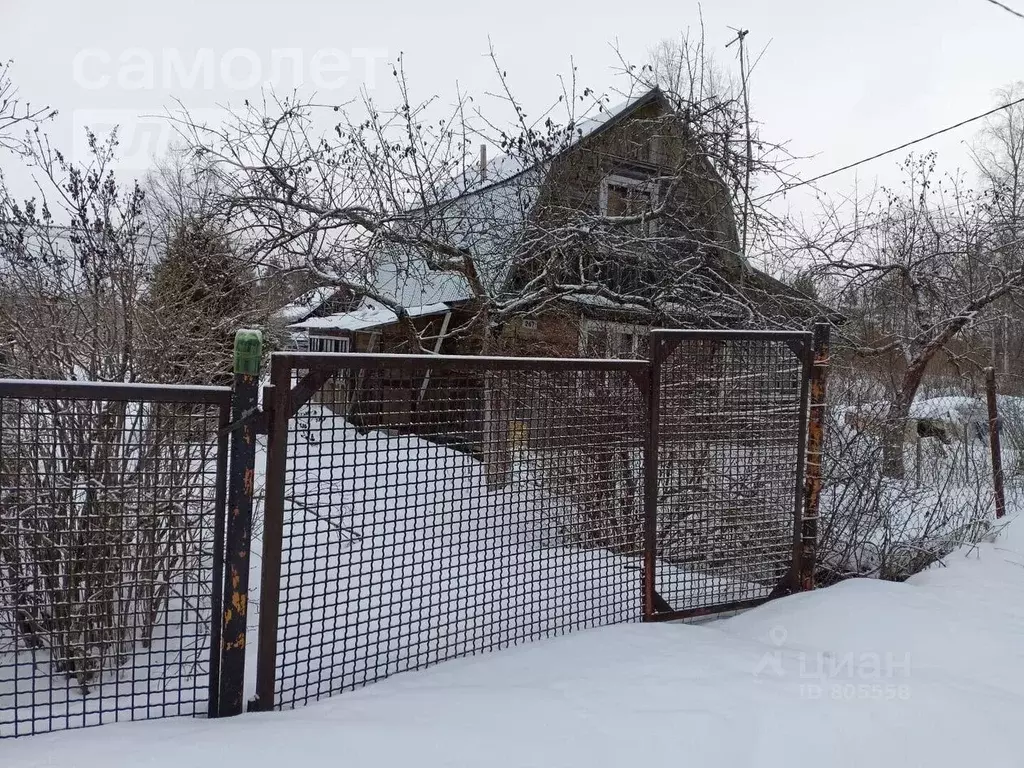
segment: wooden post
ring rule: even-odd
[[[1002,518],[1005,514],[1005,500],[1004,477],[1001,458],[1001,450],[997,401],[996,393],[996,368],[990,367],[985,370],[989,422],[988,426],[996,510],[996,518]]]
[[[228,515],[225,539],[225,569],[220,674],[219,717],[231,716],[243,713],[249,571],[255,467],[259,372],[262,353],[262,336],[258,330],[241,330],[236,333],[234,351],[234,384],[228,483]]]
[[[811,373],[807,445],[805,457],[804,512],[802,523],[802,560],[799,587],[803,590],[813,590],[817,551],[818,528],[822,482],[822,459],[824,439],[824,427],[826,412],[826,390],[830,343],[830,329],[827,324],[815,325],[813,341],[814,358]]]

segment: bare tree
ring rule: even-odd
[[[40,123],[56,115],[56,111],[45,106],[36,108],[21,98],[11,76],[12,60],[0,63],[0,149],[21,153],[26,150],[26,142],[16,134],[22,131],[26,132]]]
[[[643,308],[658,322],[719,322],[724,314],[749,322],[756,312],[736,287],[745,265],[736,228],[732,191],[716,169],[735,165],[735,144],[717,134],[720,121],[709,114],[734,107],[715,104],[711,93],[686,106],[680,93],[666,111],[646,117],[635,138],[636,147],[656,146],[663,167],[650,182],[650,192],[624,201],[617,211],[599,206],[602,156],[609,148],[592,142],[592,168],[565,161],[567,147],[583,145],[606,119],[608,99],[569,82],[547,110],[529,116],[495,60],[497,91],[491,111],[464,95],[448,109],[433,99],[415,100],[400,61],[393,72],[400,99],[390,110],[365,97],[360,109],[348,105],[329,107],[291,98],[263,100],[219,128],[199,124],[184,114],[176,122],[195,153],[217,178],[222,216],[236,227],[240,244],[257,265],[310,272],[322,283],[349,287],[394,309],[402,318],[404,307],[373,282],[383,264],[425,280],[456,283],[476,308],[469,321],[449,333],[475,338],[481,350],[495,349],[502,326],[514,317],[536,313],[567,297],[582,297],[608,307]],[[325,112],[342,117],[332,132],[318,133],[317,122]],[[628,97],[647,92],[644,80],[631,76]],[[499,157],[481,163],[479,145],[498,150]],[[434,340],[416,339],[412,322],[405,323],[410,336],[429,350]]]
[[[1024,235],[1024,105],[1015,103],[1024,93],[1024,83],[1016,83],[996,91],[997,101],[1004,108],[987,119],[985,126],[973,142],[972,153],[989,209],[989,226],[992,231],[992,259],[1004,269],[1011,267],[1016,256],[1015,248]],[[988,318],[992,365],[1002,370],[1003,375],[1020,374],[1024,371],[1012,365],[1024,350],[1024,336],[1017,329],[1024,318],[1019,296],[1012,293],[997,302]]]
[[[145,209],[147,222],[157,239],[157,253],[145,286],[142,304],[143,341],[141,347],[144,365],[154,381],[185,383],[226,383],[230,380],[231,350],[235,331],[243,327],[264,327],[270,306],[266,283],[239,254],[235,239],[229,235],[224,222],[217,215],[219,192],[215,178],[193,153],[178,146],[159,159],[145,180]]]
[[[102,138],[89,134],[90,157],[85,163],[73,163],[50,144],[46,136],[37,132],[27,150],[37,178],[39,196],[20,202],[0,189],[0,256],[8,300],[0,304],[0,322],[8,339],[9,364],[17,375],[42,378],[132,381],[138,377],[135,353],[138,315],[136,309],[148,265],[152,260],[154,242],[143,221],[143,193],[137,185],[121,185],[111,172],[117,137]]]
[[[209,172],[185,146],[174,146],[163,156],[155,160],[154,166],[147,175],[143,185],[145,192],[145,206],[151,229],[160,234],[165,245],[172,239],[176,229],[186,222],[207,221],[215,218],[219,192],[214,175]]]
[[[1015,83],[997,91],[997,103],[1005,108],[987,118],[985,126],[976,138],[972,148],[972,154],[984,187],[990,194],[994,225],[1009,228],[1007,240],[1017,239],[1019,229],[1024,221],[1024,105],[1016,103],[1024,93],[1024,83]]]
[[[998,246],[994,236],[992,212],[987,199],[970,191],[961,175],[941,177],[936,171],[934,154],[909,159],[904,166],[907,175],[900,190],[883,190],[880,196],[846,217],[835,208],[827,210],[818,230],[804,237],[801,250],[815,258],[814,274],[830,286],[830,297],[843,306],[850,320],[840,330],[852,354],[861,359],[875,359],[894,375],[884,429],[885,473],[894,477],[904,477],[903,437],[911,407],[929,366],[998,302],[1024,287],[1024,251],[1020,242],[1004,241]]]
[[[213,462],[215,419],[206,418],[201,406],[100,399],[16,398],[5,404],[0,420],[0,577],[6,599],[0,605],[0,650],[27,647],[47,652],[54,667],[85,689],[97,675],[120,666],[138,645],[149,646],[169,606],[177,601],[186,611],[197,595],[182,574],[201,570],[205,528],[200,521],[210,510],[201,479]],[[117,138],[89,136],[90,156],[81,163],[71,162],[36,131],[25,151],[37,175],[38,197],[21,202],[0,188],[0,334],[4,344],[3,375],[51,379],[127,382],[150,378],[143,356],[143,294],[157,241],[144,223],[142,190],[135,184],[120,184],[111,170]]]

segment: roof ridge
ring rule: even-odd
[[[664,98],[664,92],[656,85],[641,94],[626,100],[607,110],[602,110],[602,119],[588,117],[574,123],[570,130],[578,132],[574,139],[548,158],[536,161],[507,177],[469,188],[452,197],[432,203],[430,207],[456,201],[507,184],[524,174],[554,160],[577,146],[583,141],[606,131],[637,109],[655,100]],[[496,157],[487,163],[489,167],[501,160],[510,157],[507,153]],[[589,122],[594,124],[593,129],[585,132],[579,127]]]

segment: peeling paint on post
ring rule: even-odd
[[[262,335],[257,330],[241,330],[236,333],[234,349],[234,387],[228,487],[228,515],[225,541],[226,545],[219,696],[219,717],[241,714],[244,708],[244,675],[250,551],[256,444],[256,420],[252,418],[257,412],[260,363],[262,355]]]
[[[830,328],[826,324],[815,325],[813,343],[814,358],[811,371],[808,431],[805,459],[804,508],[801,526],[802,552],[800,574],[800,589],[813,590],[817,551],[818,525],[822,484],[822,460],[826,406],[826,388],[829,360]]]

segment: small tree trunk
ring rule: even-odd
[[[486,483],[489,490],[498,490],[509,484],[511,473],[511,458],[509,442],[509,424],[510,416],[497,372],[484,370],[483,375],[483,413],[484,435],[483,446]]]
[[[503,391],[507,385],[507,380],[503,382],[502,372],[483,370],[481,378],[482,394],[482,444],[485,480],[489,491],[499,490],[508,485],[511,479],[512,462],[510,447],[509,423],[511,416],[508,406],[507,392]],[[485,312],[482,324],[481,355],[493,354],[495,343]]]
[[[883,448],[883,471],[886,476],[896,479],[905,479],[904,447],[905,432],[909,414],[909,402],[905,405],[894,401],[891,405],[882,430]]]
[[[883,473],[888,477],[903,480],[906,475],[904,456],[905,434],[911,407],[923,377],[928,360],[917,359],[908,367],[899,389],[891,403],[882,429],[883,451]]]

